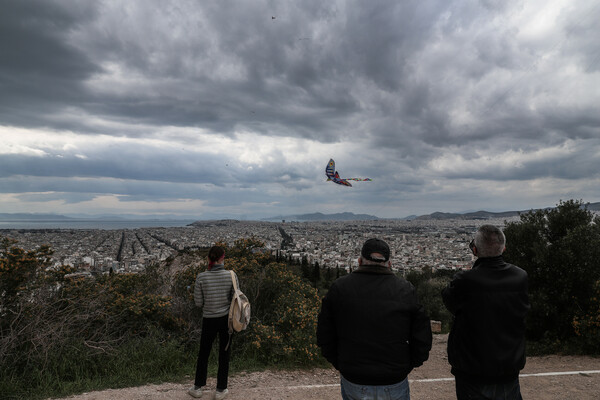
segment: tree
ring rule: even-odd
[[[320,269],[318,262],[315,262],[314,266],[313,267],[312,275],[311,277],[314,284],[314,287],[317,288],[318,286],[319,281],[321,280],[321,276]]]
[[[569,200],[558,204],[555,209],[534,211],[521,215],[520,221],[509,223],[504,230],[507,240],[507,249],[504,254],[506,261],[519,266],[528,272],[530,301],[532,307],[528,319],[527,330],[528,338],[534,340],[560,341],[570,340],[576,336],[575,321],[593,311],[595,283],[600,280],[600,229],[598,221],[581,201]]]
[[[322,269],[322,274],[321,272],[322,280],[322,288],[326,290],[328,290],[335,278],[334,271],[334,270],[326,265],[324,265]]]
[[[453,272],[451,271],[438,270],[433,272],[430,267],[424,267],[420,270],[412,270],[407,273],[405,279],[411,283],[415,287],[419,300],[423,305],[430,319],[442,322],[442,326],[445,331],[449,329],[452,318],[451,314],[444,305],[441,294],[442,290],[448,285],[452,278]]]

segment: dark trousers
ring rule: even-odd
[[[456,392],[458,400],[522,400],[519,381],[518,378],[506,383],[488,384],[483,384],[466,381],[464,379],[456,378]]]
[[[206,385],[207,375],[208,360],[214,341],[218,333],[219,339],[219,353],[218,362],[217,385],[217,390],[222,390],[227,389],[229,365],[229,361],[231,346],[226,350],[227,345],[230,338],[228,327],[228,315],[216,318],[203,318],[200,346],[197,363],[195,381],[195,386],[201,387]]]

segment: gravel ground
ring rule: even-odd
[[[521,378],[522,393],[525,400],[600,400],[600,358],[573,356],[554,356],[529,357]],[[321,400],[340,399],[339,382],[339,374],[333,369],[314,369],[295,371],[269,371],[237,374],[229,378],[229,400],[294,400],[317,399]],[[455,399],[454,384],[446,356],[447,335],[435,335],[433,348],[428,361],[421,367],[413,371],[409,376],[412,400],[436,400]],[[193,399],[185,392],[193,384],[191,377],[188,383],[168,383],[121,389],[113,389],[68,397],[69,400],[188,400]],[[207,400],[212,399],[216,383],[214,378],[210,378],[202,399]],[[530,376],[534,374],[572,371],[597,371],[593,373],[579,373],[563,375]],[[450,378],[440,381],[435,379]]]

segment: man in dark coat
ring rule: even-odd
[[[530,307],[528,299],[528,280],[527,273],[519,267],[506,263],[502,257],[505,247],[505,236],[499,228],[491,225],[483,225],[478,230],[470,246],[474,255],[478,257],[471,270],[459,272],[442,292],[442,296],[447,309],[453,314],[454,319],[448,342],[448,359],[455,377],[457,398],[462,399],[521,400],[519,372],[525,365],[525,318]]]
[[[341,374],[341,390],[343,399],[382,398],[410,400],[407,376],[412,369],[421,365],[427,360],[432,343],[430,320],[418,300],[413,286],[405,280],[396,276],[391,269],[389,246],[381,239],[369,239],[364,244],[358,261],[359,267],[350,274],[335,281],[323,300],[317,328],[317,342],[324,356]]]

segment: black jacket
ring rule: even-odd
[[[525,318],[530,307],[528,299],[528,277],[525,271],[504,261],[501,256],[478,259],[471,270],[459,272],[448,286],[443,290],[442,295],[445,305],[454,316],[454,320],[448,342],[448,360],[452,367],[452,373],[457,377],[480,383],[501,383],[517,378],[520,370],[525,366]]]
[[[370,266],[361,266],[351,274],[336,280],[323,300],[317,328],[317,342],[327,360],[350,382],[365,385],[388,385],[402,382],[413,368],[422,365],[428,357],[432,341],[430,321],[416,295],[414,287],[408,282],[395,276],[389,268]]]

